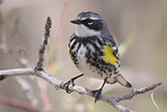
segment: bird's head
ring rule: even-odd
[[[106,23],[104,19],[98,14],[93,12],[87,11],[83,12],[82,11],[79,15],[78,13],[77,19],[71,21],[71,23],[75,24],[75,34],[80,37],[87,37],[99,35],[104,31],[102,30],[108,30],[107,24]]]

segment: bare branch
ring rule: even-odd
[[[37,63],[36,68],[38,70],[43,70],[43,66],[44,54],[46,46],[48,42],[48,39],[50,35],[51,22],[51,18],[49,17],[48,16],[45,27],[45,32],[44,37],[45,37],[43,42],[39,51],[39,59]]]
[[[35,75],[47,81],[51,84],[57,89],[59,89],[60,88],[65,90],[64,83],[64,82],[50,75],[43,71],[37,71],[31,68],[24,68],[22,69],[16,69],[4,70],[0,70],[0,77],[3,76],[5,76],[5,78],[12,76],[24,75],[28,76],[29,75]],[[140,89],[136,89],[132,90],[132,92],[127,95],[123,96],[113,97],[102,95],[101,94],[100,100],[107,103],[111,105],[117,109],[122,112],[135,112],[125,107],[118,103],[121,101],[130,99],[136,95],[140,94],[144,94],[146,92],[150,91],[154,89],[162,84],[163,83],[159,82],[154,84],[153,84]],[[76,85],[74,86],[70,86],[69,89],[78,93],[87,95],[93,97],[94,97],[91,91],[93,91],[92,90]]]
[[[154,92],[152,91],[151,95],[151,99],[157,110],[160,111],[160,109],[154,99]]]
[[[133,98],[135,96],[139,94],[143,94],[154,89],[162,84],[162,82],[158,82],[147,86],[143,88],[137,89],[133,89],[129,94],[122,96],[114,97],[112,98],[113,102],[116,102],[115,105],[118,104],[116,105],[120,105],[118,107],[122,106],[118,103],[119,102],[125,100],[129,100]],[[122,111],[125,112],[131,112],[129,109],[125,110],[127,109],[123,110],[119,110],[122,112]],[[123,108],[117,108],[118,110]]]
[[[155,83],[151,85],[149,85],[143,88],[139,89],[133,89],[130,94],[123,96],[121,96],[117,97],[116,101],[118,102],[124,100],[130,99],[136,95],[141,94],[143,94],[154,89],[155,88],[161,85],[162,83],[163,82],[158,82],[156,83]]]

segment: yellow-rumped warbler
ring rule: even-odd
[[[77,19],[71,21],[71,23],[75,24],[75,32],[71,37],[68,44],[68,50],[71,58],[76,66],[83,74],[80,75],[71,79],[71,80],[66,83],[66,90],[69,94],[71,92],[68,87],[71,82],[74,86],[74,80],[84,75],[87,75],[96,78],[104,80],[104,82],[99,90],[92,91],[92,92],[95,97],[95,103],[99,98],[100,96],[105,83],[113,84],[117,82],[122,85],[126,87],[132,87],[132,85],[119,73],[120,71],[120,65],[118,50],[117,46],[114,40],[104,19],[98,14],[93,12],[87,11],[83,12],[81,12],[77,17]]]

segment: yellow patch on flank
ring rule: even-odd
[[[105,45],[103,49],[104,55],[103,57],[102,57],[104,61],[108,63],[115,64],[115,63],[117,60],[115,56],[113,55],[113,51],[111,47],[109,45]]]
[[[71,56],[70,49],[70,42],[69,40],[67,48],[70,56]]]
[[[69,53],[70,53],[70,42],[69,40],[67,48]]]

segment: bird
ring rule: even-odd
[[[75,31],[70,38],[68,44],[68,51],[71,58],[76,67],[77,67],[82,74],[72,78],[67,82],[65,84],[67,94],[73,92],[69,90],[69,86],[70,84],[75,85],[74,80],[75,80],[80,77],[85,75],[88,76],[98,79],[100,79],[104,81],[100,89],[96,90],[92,90],[92,93],[95,98],[95,103],[99,100],[102,93],[103,88],[106,83],[111,84],[118,83],[125,87],[132,87],[132,84],[125,79],[120,72],[121,66],[120,60],[119,57],[118,48],[116,43],[112,35],[111,34],[107,24],[103,17],[97,13],[90,11],[84,11],[80,13],[79,13],[76,19],[71,21],[75,26]]]

